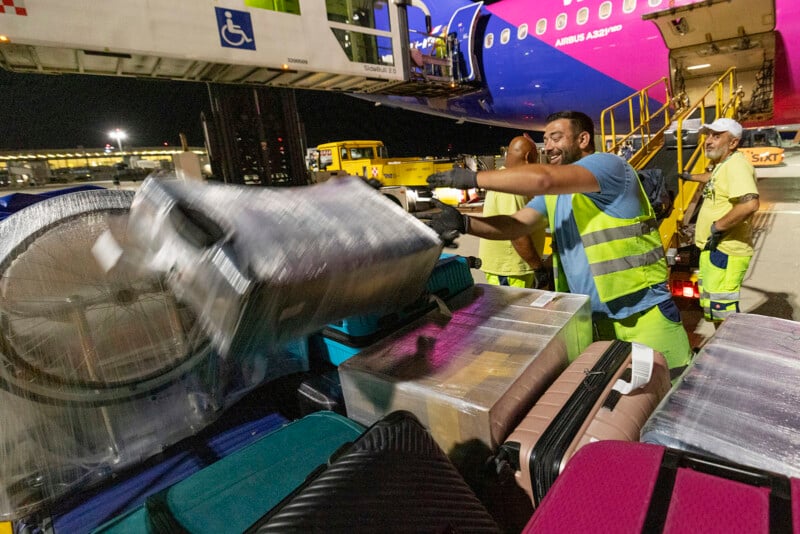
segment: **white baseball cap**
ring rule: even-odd
[[[742,126],[735,120],[728,118],[720,118],[709,124],[703,124],[700,129],[700,132],[706,134],[710,131],[718,133],[727,132],[737,139],[741,139],[743,130]]]

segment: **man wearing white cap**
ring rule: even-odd
[[[716,326],[730,314],[739,311],[740,288],[753,254],[751,231],[752,216],[759,208],[759,199],[754,168],[741,153],[736,150],[742,135],[742,126],[733,119],[721,118],[702,126],[701,133],[706,134],[705,143],[706,156],[715,165],[713,171],[694,175],[683,173],[680,178],[704,183],[703,196],[704,200],[698,214],[695,233],[695,243],[701,250],[699,269],[700,302],[707,320],[714,321]]]

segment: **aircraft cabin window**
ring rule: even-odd
[[[517,38],[518,40],[522,40],[526,38],[528,34],[528,24],[524,23],[518,27],[517,34]]]
[[[629,13],[633,12],[636,8],[636,0],[623,0],[623,12],[625,13]]]
[[[500,40],[501,44],[506,44],[509,42],[510,38],[510,29],[508,28],[504,28],[506,29],[503,29],[500,35]]]
[[[599,10],[599,19],[607,19],[611,15],[612,9],[612,2],[606,1],[600,5]]]
[[[484,43],[484,47],[488,49],[492,47],[493,45],[494,37],[493,33],[488,33],[485,37]]]
[[[576,20],[577,24],[581,25],[585,24],[588,20],[589,12],[588,8],[585,7],[578,10]]]
[[[564,13],[562,13],[557,16],[556,21],[556,29],[558,30],[562,30],[566,27],[567,21],[567,15]]]
[[[536,34],[538,35],[542,35],[546,32],[547,26],[547,20],[543,18],[537,22],[536,29]]]

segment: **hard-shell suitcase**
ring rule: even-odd
[[[501,466],[506,462],[513,468],[517,482],[531,498],[534,506],[538,505],[571,456],[580,448],[590,442],[601,440],[617,440],[638,441],[640,429],[670,388],[669,369],[662,355],[647,348],[620,341],[600,341],[591,344],[556,380],[539,399],[501,447],[496,460]],[[646,376],[641,379],[642,385],[624,395],[621,391],[631,380],[634,353],[639,358],[640,351],[645,360],[643,366],[652,370],[648,381]]]
[[[117,516],[142,505],[147,497],[172,485],[199,471],[212,463],[233,453],[288,423],[285,417],[275,412],[251,418],[252,413],[240,422],[232,425],[219,423],[211,426],[200,433],[171,447],[161,454],[126,472],[119,474],[102,485],[89,491],[77,492],[62,500],[51,511],[49,522],[56,534],[64,533],[77,534],[86,533]],[[256,412],[245,407],[245,411]]]
[[[470,270],[474,259],[450,254],[442,253],[427,282],[423,293],[413,302],[390,312],[381,314],[371,313],[349,317],[329,324],[322,330],[320,352],[328,362],[338,365],[364,348],[429,311],[437,306],[437,299],[447,299],[475,285]]]
[[[424,285],[441,253],[441,242],[429,227],[391,203],[357,177],[344,177],[315,185],[291,188],[252,188],[239,186],[186,183],[174,180],[147,179],[138,190],[130,212],[129,234],[145,265],[164,276],[167,284],[194,313],[221,355],[234,359],[314,333],[340,318],[369,313],[383,313],[411,303],[424,291]]]
[[[247,532],[429,532],[434,533],[457,532],[500,532],[498,525],[418,419],[408,412],[392,412],[375,424],[332,462],[259,521]]]
[[[755,534],[800,532],[800,481],[762,470],[705,456],[646,443],[614,441],[602,441],[585,445],[569,462],[524,529],[524,533],[576,533],[599,532],[632,533],[738,533]]]
[[[101,526],[94,532],[107,534],[177,532],[207,533],[212,532],[242,532],[255,522],[304,481],[306,477],[343,445],[356,439],[363,433],[364,427],[340,415],[330,412],[316,412],[287,425],[164,490],[147,498],[144,505]]]

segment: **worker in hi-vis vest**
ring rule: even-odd
[[[625,160],[614,154],[595,153],[593,122],[586,114],[574,111],[564,111],[548,116],[544,134],[545,151],[549,164],[529,164],[510,169],[478,172],[457,168],[429,176],[428,182],[432,187],[481,188],[531,196],[533,200],[515,214],[482,218],[466,216],[451,207],[439,204],[442,211],[432,217],[430,225],[447,243],[463,232],[489,239],[513,239],[530,232],[543,217],[547,218],[553,240],[555,290],[590,295],[596,339],[617,339],[644,344],[664,354],[675,379],[690,361],[691,351],[678,309],[667,286],[668,271],[654,212],[642,188],[636,172]]]

